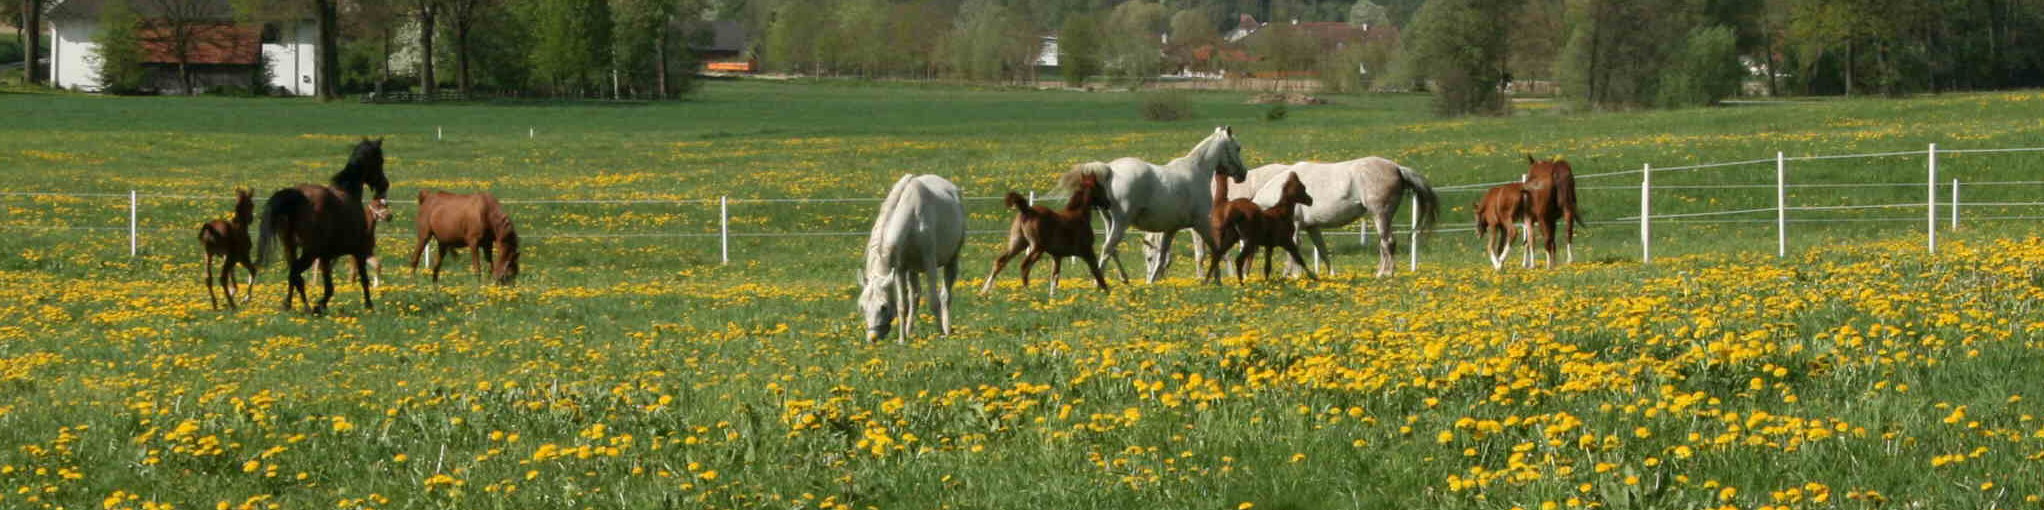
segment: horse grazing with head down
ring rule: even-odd
[[[863,287],[858,303],[865,320],[868,341],[876,340],[888,334],[897,318],[902,322],[897,342],[905,342],[911,332],[917,299],[924,297],[924,288],[915,280],[919,273],[926,281],[942,333],[949,336],[951,289],[958,275],[958,256],[964,245],[966,218],[959,189],[946,179],[933,175],[905,175],[892,186],[882,203],[866,247],[865,264],[860,283]],[[938,279],[940,270],[943,278],[941,285]]]
[[[1241,149],[1228,126],[1220,126],[1183,156],[1163,165],[1156,165],[1136,158],[1126,157],[1107,162],[1082,163],[1059,178],[1061,184],[1070,189],[1085,174],[1099,178],[1111,203],[1107,211],[1107,235],[1102,248],[1102,264],[1112,259],[1125,284],[1129,278],[1118,256],[1118,247],[1130,226],[1153,234],[1146,239],[1147,281],[1153,283],[1169,266],[1172,242],[1178,230],[1192,229],[1200,244],[1213,245],[1208,181],[1218,172],[1240,182],[1248,171],[1241,158]]]
[[[471,268],[482,279],[483,263],[488,262],[491,268],[489,276],[498,285],[511,285],[520,270],[520,242],[514,224],[491,193],[457,194],[434,190],[421,190],[418,195],[417,238],[411,261],[411,270],[416,273],[429,240],[437,243],[439,255],[432,265],[432,280],[437,282],[442,264],[457,248],[472,248]]]
[[[369,233],[368,220],[375,210],[387,210],[385,201],[389,185],[383,167],[382,139],[364,139],[357,144],[346,166],[332,177],[329,185],[304,184],[279,190],[270,196],[261,217],[258,265],[266,265],[276,244],[281,242],[289,270],[289,287],[283,301],[283,309],[290,310],[293,293],[315,313],[324,313],[333,293],[332,262],[343,256],[353,256],[356,278],[361,284],[365,309],[374,309],[365,263],[374,253],[375,238]],[[322,269],[323,298],[315,305],[307,301],[303,273],[317,265]],[[365,192],[374,194],[366,212],[363,200]]]
[[[1495,271],[1501,269],[1509,254],[1512,240],[1531,229],[1527,214],[1528,197],[1522,183],[1509,183],[1491,188],[1474,206],[1475,220],[1475,230],[1479,237],[1485,240],[1485,250]],[[1529,238],[1528,255],[1525,265],[1530,267],[1530,242]]]
[[[1249,199],[1232,199],[1225,204],[1217,229],[1234,231],[1233,237],[1242,243],[1242,250],[1236,257],[1234,266],[1239,283],[1246,280],[1246,272],[1251,258],[1260,247],[1263,251],[1264,262],[1263,273],[1265,280],[1271,279],[1272,258],[1274,249],[1282,248],[1287,252],[1293,264],[1298,265],[1309,279],[1318,279],[1301,256],[1297,242],[1296,212],[1299,206],[1309,206],[1316,203],[1297,174],[1288,174],[1281,183],[1282,191],[1277,202],[1272,207],[1264,208]],[[1216,245],[1207,272],[1218,278],[1218,261],[1224,256],[1227,247]]]
[[[1067,257],[1076,257],[1086,264],[1103,293],[1109,290],[1094,249],[1094,233],[1091,225],[1092,209],[1108,209],[1112,203],[1102,195],[1096,175],[1083,175],[1062,210],[1052,210],[1046,207],[1030,205],[1022,195],[1011,191],[1005,196],[1006,204],[1018,212],[1011,225],[1007,249],[998,257],[981,290],[982,294],[992,288],[996,277],[1011,259],[1025,250],[1030,252],[1021,265],[1022,286],[1027,287],[1032,266],[1047,252],[1051,257],[1053,271],[1050,281],[1050,292],[1054,297],[1061,276],[1062,260]]]
[[[1539,161],[1526,155],[1530,168],[1523,181],[1524,187],[1528,195],[1528,213],[1531,222],[1539,225],[1539,232],[1543,238],[1547,265],[1552,268],[1555,250],[1555,233],[1557,220],[1566,226],[1566,263],[1573,263],[1573,239],[1576,225],[1584,225],[1577,211],[1577,198],[1572,168],[1568,162],[1560,157]]]
[[[248,271],[247,291],[252,291],[257,271],[250,252],[252,244],[248,234],[248,228],[253,219],[252,191],[238,187],[235,191],[237,200],[233,215],[230,220],[213,220],[201,225],[198,236],[205,254],[206,285],[213,308],[219,309],[219,301],[212,287],[217,283],[225,295],[230,308],[238,308],[237,297],[242,297],[241,301],[247,301],[234,287],[233,270],[238,264]],[[213,270],[213,264],[216,257],[223,259],[217,281]]]

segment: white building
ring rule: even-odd
[[[192,3],[178,6],[187,15],[204,21],[185,59],[193,75],[194,87],[201,90],[222,86],[248,87],[259,62],[267,67],[269,92],[303,96],[314,95],[318,25],[308,14],[296,20],[253,25],[236,23],[229,0],[178,0]],[[96,51],[101,6],[106,0],[57,0],[48,15],[51,49],[49,76],[56,87],[76,90],[99,91]],[[162,30],[143,28],[142,35],[148,80],[146,87],[165,92],[185,92],[177,74],[176,57],[161,36]],[[166,19],[159,2],[131,2],[132,7],[146,25]]]

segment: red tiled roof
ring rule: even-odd
[[[254,26],[239,26],[229,23],[200,23],[188,29],[191,33],[187,58],[188,64],[207,64],[252,65],[257,63],[261,45],[261,28]],[[171,28],[161,23],[156,23],[142,29],[140,33],[145,56],[144,63],[165,64],[178,64],[176,45],[177,41]]]

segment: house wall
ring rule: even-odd
[[[52,42],[49,74],[55,87],[75,90],[96,91],[101,87],[96,75],[98,66],[93,55],[98,45],[93,41],[99,31],[96,21],[75,19],[51,19]]]
[[[279,27],[278,42],[263,44],[264,58],[269,67],[271,79],[270,85],[296,96],[308,96],[316,94],[317,23],[308,20],[295,23],[286,23]]]

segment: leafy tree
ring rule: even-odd
[[[1058,46],[1061,71],[1065,84],[1074,87],[1082,86],[1088,77],[1100,73],[1102,69],[1101,54],[1101,36],[1098,23],[1093,16],[1080,14],[1067,16],[1059,32]]]
[[[1517,9],[1517,2],[1509,0],[1433,0],[1424,5],[1414,19],[1411,33],[1413,38],[1406,56],[1408,69],[1429,81],[1437,113],[1449,116],[1474,114],[1497,115],[1509,112],[1509,105],[1502,92],[1506,61],[1508,24]]]
[[[140,34],[141,20],[127,0],[106,0],[103,4],[98,19],[101,30],[97,37],[98,46],[94,51],[93,57],[97,64],[96,74],[103,92],[114,94],[130,94],[139,92],[144,84],[144,71],[142,67],[144,56]]]
[[[1162,61],[1161,39],[1167,27],[1166,10],[1160,3],[1144,0],[1131,0],[1114,8],[1103,28],[1109,63],[1123,78],[1134,84],[1140,84],[1160,74]]]
[[[1386,25],[1390,24],[1390,10],[1370,0],[1358,0],[1351,7],[1347,14],[1346,20],[1349,24],[1359,26],[1367,26]]]
[[[1696,29],[1690,33],[1681,51],[1677,53],[1666,69],[1660,83],[1660,104],[1671,107],[1713,105],[1722,99],[1736,95],[1742,85],[1746,73],[1738,58],[1737,33],[1729,26],[1717,25]]]
[[[611,27],[608,4],[602,0],[533,0],[525,22],[533,31],[533,45],[530,60],[534,79],[555,94],[587,94],[597,73],[610,61],[608,53]]]

